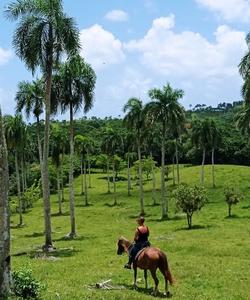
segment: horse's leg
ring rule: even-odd
[[[154,295],[157,295],[158,291],[158,287],[159,281],[156,275],[156,269],[151,269],[150,271],[155,283]]]
[[[148,289],[147,275],[147,271],[145,268],[144,272],[145,284],[145,288]]]
[[[137,288],[137,267],[135,266],[133,266],[134,270],[134,285],[133,283],[134,288]]]

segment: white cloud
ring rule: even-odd
[[[91,63],[95,69],[104,69],[110,65],[122,63],[125,59],[125,55],[122,48],[122,44],[120,40],[115,38],[111,32],[105,30],[102,26],[96,24],[91,27],[86,29],[81,30],[80,34],[80,38],[82,47],[81,53],[87,62]]]
[[[196,0],[197,3],[201,5],[218,14],[226,20],[229,21],[238,21],[249,22],[250,18],[250,1],[248,0]]]
[[[114,10],[110,11],[105,15],[105,19],[116,22],[124,22],[128,20],[128,15],[125,11],[121,10]]]
[[[174,15],[168,17],[164,17],[154,20],[152,26],[142,39],[130,41],[129,43],[125,44],[125,48],[131,52],[138,52],[142,65],[147,68],[153,71],[157,74],[168,75],[174,78],[208,78],[224,76],[225,77],[238,76],[238,65],[241,58],[247,49],[245,41],[245,33],[243,32],[234,30],[227,26],[219,26],[214,34],[215,38],[214,42],[209,41],[199,33],[189,31],[185,31],[178,33],[174,33]]]
[[[3,114],[13,114],[13,113],[15,110],[15,104],[14,97],[14,93],[0,88],[0,109],[1,109]]]
[[[7,50],[4,49],[0,47],[0,65],[5,64],[10,59],[12,55],[11,51]]]

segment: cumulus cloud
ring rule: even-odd
[[[5,64],[10,59],[12,55],[11,51],[7,50],[4,49],[0,47],[0,65]]]
[[[115,38],[111,32],[105,30],[102,26],[96,24],[91,27],[86,29],[81,30],[80,34],[80,38],[82,47],[82,51],[81,52],[86,61],[92,64],[95,69],[104,69],[110,65],[122,63],[125,59],[125,55],[122,48],[122,44],[120,40]]]
[[[105,19],[116,22],[124,22],[128,20],[128,15],[125,11],[121,10],[114,10],[110,11],[105,15]]]
[[[153,21],[152,27],[148,31],[142,39],[131,41],[124,46],[129,52],[138,52],[142,65],[154,71],[155,73],[165,75],[171,75],[171,77],[188,78],[191,76],[194,78],[207,78],[217,76],[234,76],[238,74],[237,66],[241,58],[247,49],[245,41],[245,33],[240,31],[234,30],[229,27],[224,25],[218,27],[214,34],[214,41],[212,42],[207,39],[200,34],[192,31],[184,31],[177,34],[174,30],[174,15],[169,15],[171,16],[159,18]]]
[[[229,21],[238,21],[249,22],[250,18],[250,1],[248,0],[196,0],[197,3],[201,5],[218,14],[226,20]]]

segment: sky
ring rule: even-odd
[[[144,103],[149,102],[148,91],[153,88],[162,88],[166,83],[170,83],[173,88],[183,89],[185,94],[180,102],[187,108],[200,104],[215,106],[221,102],[233,102],[241,99],[240,93],[242,81],[238,71],[238,65],[241,59],[248,49],[245,40],[245,36],[250,30],[250,0],[84,0],[64,0],[64,9],[67,14],[75,19],[80,31],[81,49],[81,54],[87,62],[91,64],[97,76],[94,107],[86,116],[111,117],[123,116],[123,106],[130,97],[139,97]],[[0,0],[0,105],[4,114],[14,114],[15,108],[15,97],[18,82],[33,79],[32,75],[16,55],[12,45],[12,36],[17,24],[6,19],[3,12],[10,0]],[[78,112],[77,117],[83,116],[83,112]],[[58,115],[59,120],[68,117]]]

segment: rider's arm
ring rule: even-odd
[[[138,240],[139,232],[138,234],[138,229],[136,229],[134,237],[134,241],[137,241]]]

